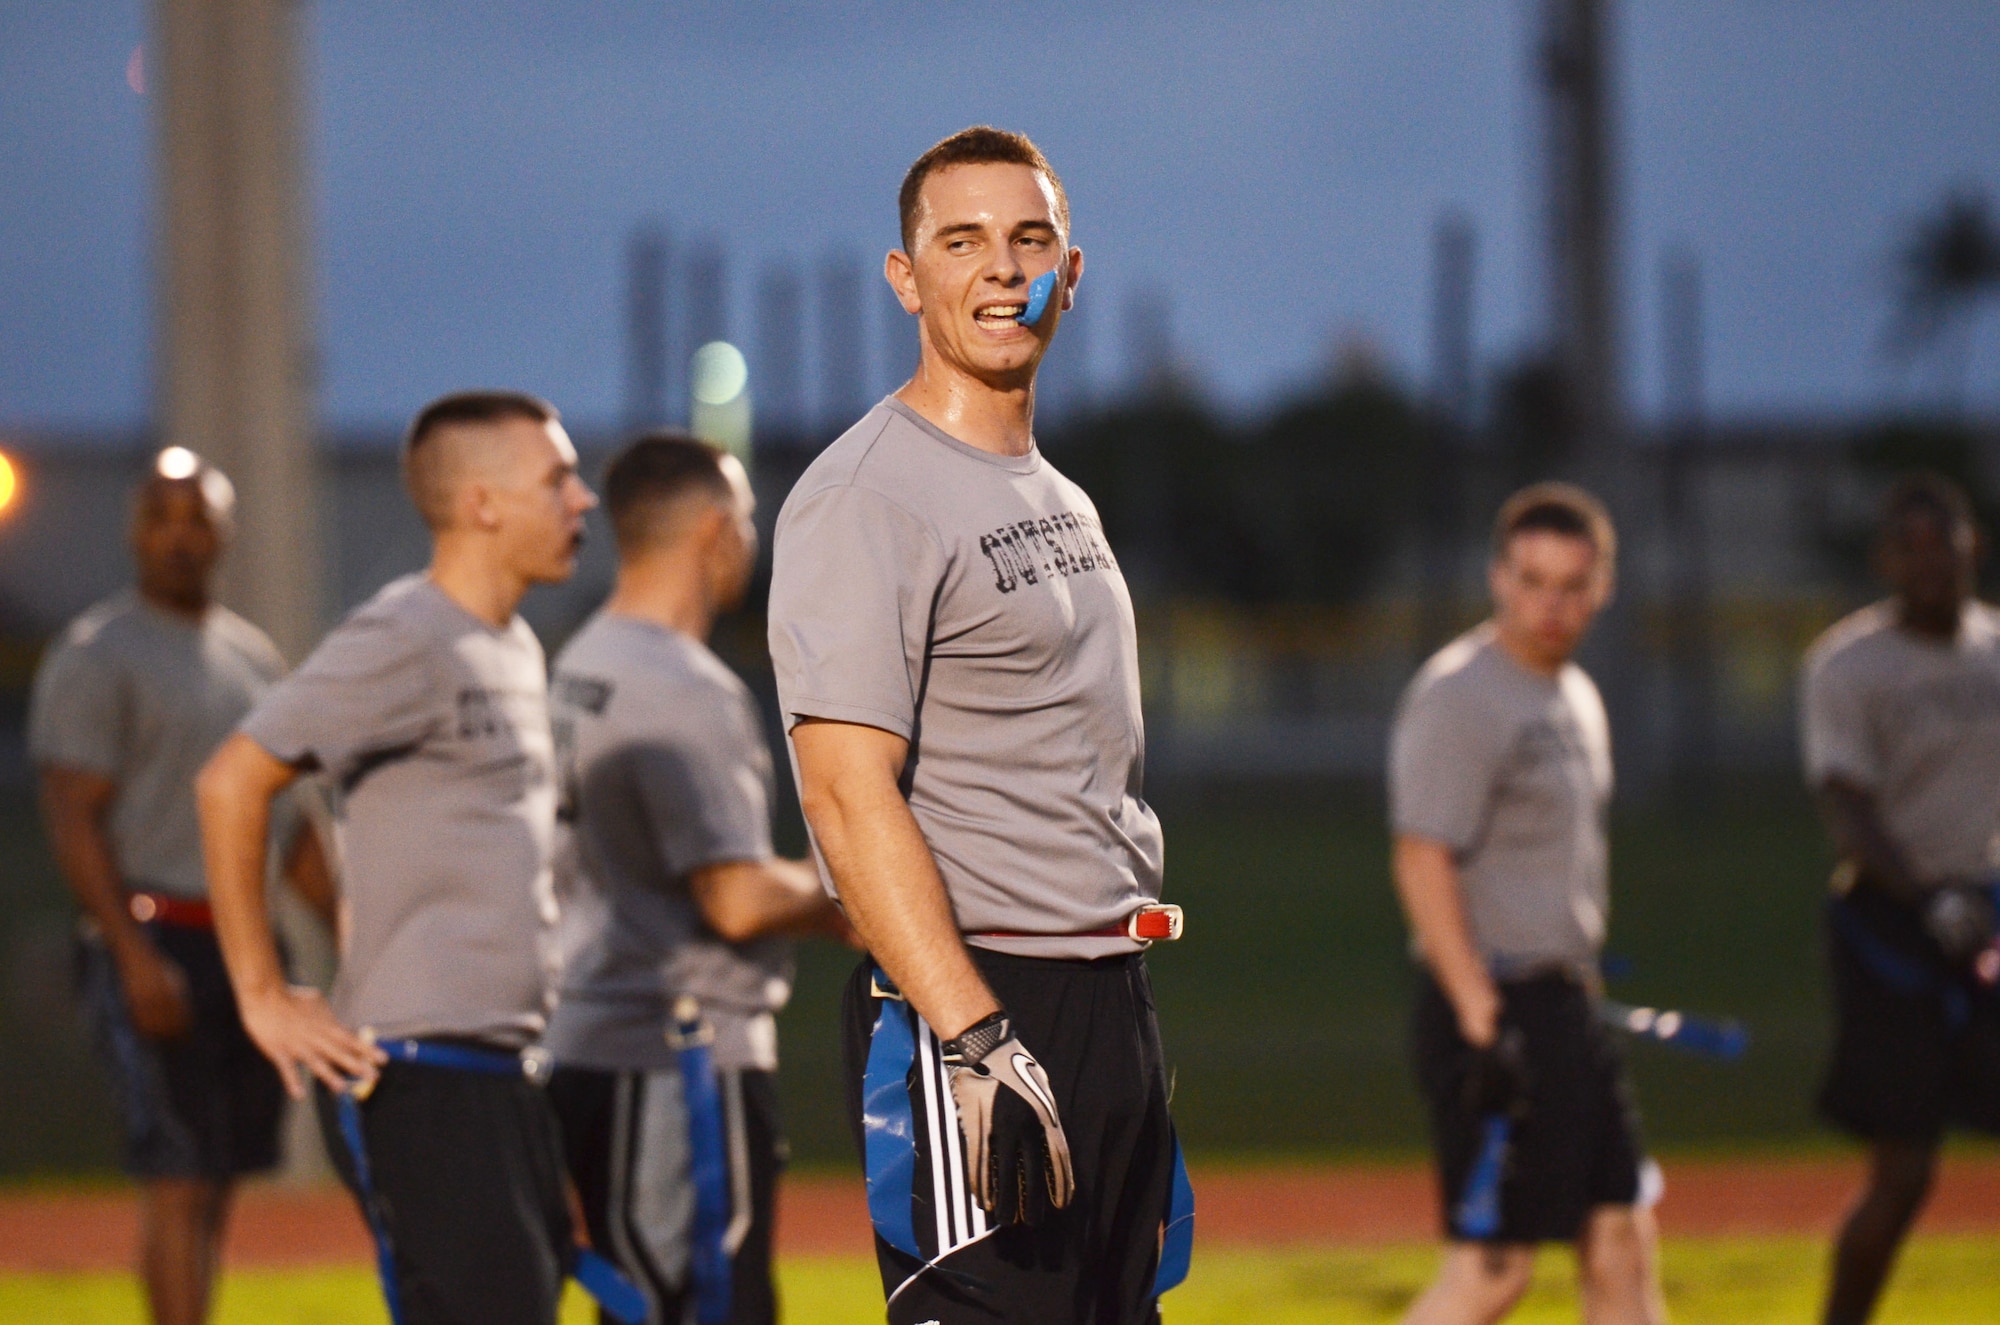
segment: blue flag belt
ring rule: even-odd
[[[878,1005],[863,1082],[863,1121],[866,1192],[871,1221],[877,1234],[892,1247],[929,1269],[918,1247],[914,1224],[915,1126],[908,1079],[916,1054],[915,1014],[879,967],[872,976]],[[1177,1134],[1173,1139],[1174,1167],[1154,1295],[1164,1294],[1185,1280],[1191,1265],[1196,1201]]]
[[[1964,1028],[1971,1015],[1971,998],[1967,982],[1940,971],[1920,959],[1900,951],[1875,933],[1844,898],[1836,896],[1828,899],[1828,915],[1835,934],[1880,984],[1910,997],[1935,996],[1941,1000],[1947,1028],[1955,1032]]]
[[[365,1142],[361,1101],[351,1089],[335,1094],[340,1132],[350,1157],[361,1206],[375,1243],[378,1272],[392,1324],[405,1325],[391,1237],[381,1210]],[[549,1059],[538,1052],[515,1054],[418,1039],[381,1040],[377,1045],[392,1061],[489,1075],[523,1077],[538,1084],[546,1081]],[[644,1325],[648,1311],[645,1298],[614,1264],[589,1248],[577,1246],[572,1249],[572,1275],[609,1315],[630,1325]]]
[[[733,1271],[727,1240],[731,1216],[725,1120],[720,1087],[713,1060],[713,1033],[701,1016],[697,1002],[684,996],[675,1003],[672,1042],[680,1073],[688,1121],[691,1181],[695,1196],[689,1267],[699,1325],[721,1325],[731,1315]]]

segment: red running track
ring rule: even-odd
[[[1368,1244],[1431,1240],[1436,1234],[1436,1200],[1428,1170],[1408,1165],[1311,1166],[1196,1170],[1198,1242],[1208,1245]],[[1784,1234],[1828,1236],[1860,1182],[1859,1160],[1689,1160],[1669,1163],[1661,1220],[1669,1236]],[[68,1272],[127,1268],[133,1261],[138,1217],[136,1196],[128,1189],[67,1193],[37,1190],[0,1194],[0,1271]],[[235,1267],[364,1263],[370,1256],[368,1237],[350,1199],[340,1190],[256,1186],[245,1190],[232,1223],[227,1259]],[[780,1218],[780,1251],[787,1255],[866,1254],[872,1246],[859,1178],[812,1176],[786,1184]],[[2000,1232],[2000,1157],[1948,1158],[1921,1227],[1929,1232]]]

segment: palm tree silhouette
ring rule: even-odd
[[[1948,193],[1938,211],[1918,221],[1898,256],[1900,287],[1897,314],[1889,335],[1890,352],[1905,360],[1936,347],[1949,356],[1946,367],[1953,413],[1963,412],[1969,364],[1971,330],[1981,302],[2000,293],[2000,225],[1996,225],[1991,205],[1984,193],[1962,188]]]

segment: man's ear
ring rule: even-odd
[[[921,303],[914,278],[913,261],[901,248],[888,253],[885,259],[884,275],[893,292],[907,314],[916,315],[921,313]]]
[[[1074,308],[1076,291],[1083,271],[1084,258],[1080,248],[1072,247],[1067,254],[1067,271],[1061,306],[1062,311],[1066,312]]]

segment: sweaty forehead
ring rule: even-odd
[[[1032,167],[1013,163],[973,163],[948,166],[929,175],[919,191],[914,233],[919,242],[938,229],[950,225],[974,224],[1008,230],[1024,223],[1037,221],[1060,230],[1060,219],[1053,185],[1042,172]]]

